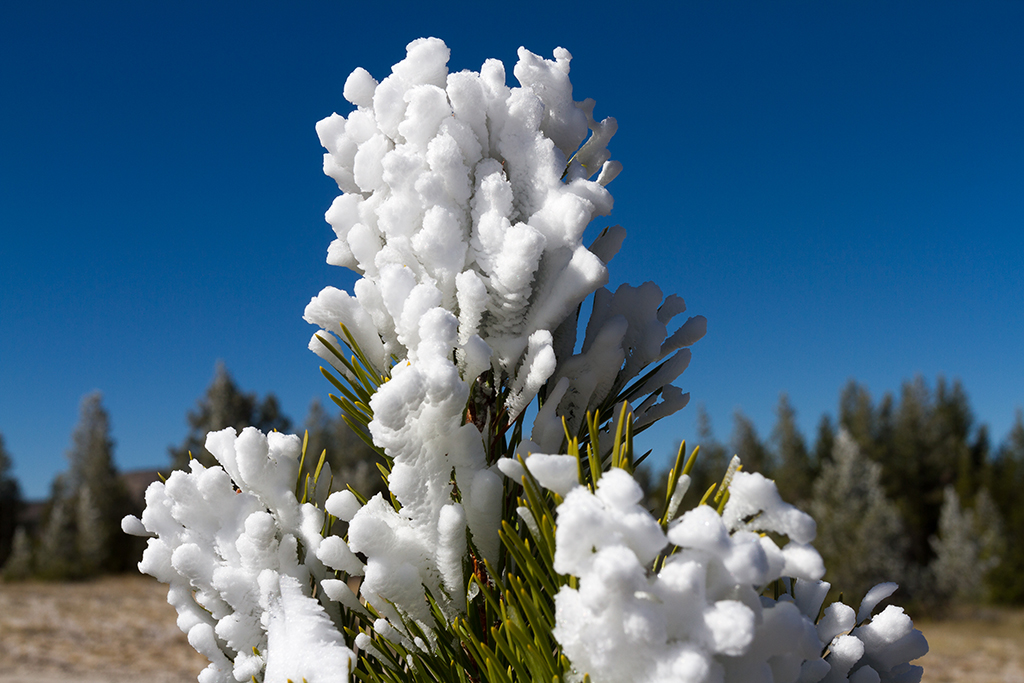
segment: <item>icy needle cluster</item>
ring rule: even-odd
[[[670,329],[686,304],[650,283],[607,290],[607,266],[625,239],[621,226],[608,227],[587,247],[584,229],[613,206],[607,185],[621,170],[606,148],[617,123],[594,118],[594,101],[573,99],[567,50],[558,48],[550,61],[521,48],[510,88],[502,63],[490,59],[477,71],[448,72],[449,49],[438,39],[420,39],[381,82],[360,68],[348,76],[343,93],[355,110],[317,123],[326,172],[342,191],[325,216],[335,232],[326,260],[360,274],[351,293],[328,286],[309,302],[304,318],[320,328],[309,347],[333,367],[343,409],[383,456],[388,493],[366,500],[330,479],[329,467],[305,485],[299,476],[302,445],[298,437],[230,429],[209,434],[206,446],[220,464],[207,469],[197,462],[149,488],[143,519],[125,518],[124,530],[151,538],[140,568],[170,585],[169,598],[192,645],[211,660],[201,682],[315,683],[358,680],[427,680],[451,671],[453,680],[573,680],[777,683],[918,681],[921,670],[908,664],[927,648],[899,607],[870,614],[894,587],[884,585],[867,596],[859,614],[837,602],[820,613],[827,590],[811,518],[781,500],[773,482],[732,468],[725,507],[697,506],[675,519],[689,478],[684,474],[660,521],[639,504],[643,493],[632,476],[632,434],[685,406],[689,397],[673,384],[691,361],[688,347],[705,335],[706,321],[700,315]],[[534,630],[533,652],[501,640]],[[586,298],[593,297],[589,320],[578,319]]]

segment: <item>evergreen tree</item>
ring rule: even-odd
[[[33,558],[32,543],[24,526],[18,526],[15,531],[12,547],[9,557],[0,570],[4,579],[11,580],[25,580],[34,574],[35,570]]]
[[[989,466],[991,455],[990,439],[987,425],[981,424],[978,428],[974,439],[970,447],[970,463],[966,466],[962,462],[957,474],[957,488],[960,495],[967,496],[969,491],[976,491],[986,486],[986,474],[989,470]]]
[[[71,491],[66,474],[56,476],[51,486],[51,493],[43,520],[34,560],[34,564],[37,574],[42,578],[55,580],[81,577],[77,546],[74,498]]]
[[[1024,412],[1018,409],[1010,432],[987,467],[985,478],[987,488],[991,491],[993,499],[1002,516],[1006,538],[1012,540],[1007,545],[1000,564],[993,569],[989,576],[990,597],[996,602],[1024,604],[1024,542],[1024,506],[1020,502],[1021,491],[1024,491]]]
[[[217,463],[205,448],[206,437],[209,432],[231,427],[239,431],[251,425],[265,432],[273,430],[288,432],[291,428],[290,420],[281,412],[277,398],[270,393],[260,402],[254,393],[245,393],[240,390],[222,362],[218,362],[213,379],[204,396],[197,403],[196,410],[188,412],[189,433],[180,447],[169,449],[172,469],[187,469],[190,455],[208,467]]]
[[[759,436],[752,421],[738,410],[734,414],[734,428],[731,442],[734,453],[739,455],[745,470],[760,473],[769,478],[774,477],[775,464],[772,460],[771,454]]]
[[[872,399],[867,389],[851,379],[840,393],[839,418],[839,426],[845,429],[858,445],[862,453],[870,457],[875,446],[876,423]]]
[[[305,423],[308,441],[304,469],[306,473],[312,475],[322,453],[326,452],[326,460],[330,465],[334,481],[333,490],[339,490],[348,486],[363,495],[371,496],[385,489],[377,463],[382,461],[378,453],[364,442],[344,421],[341,414],[332,419],[324,409],[319,399],[313,399]]]
[[[944,491],[947,486],[956,486],[961,498],[968,501],[972,500],[978,488],[977,476],[983,471],[982,462],[975,463],[974,458],[982,455],[971,443],[973,419],[966,394],[958,381],[951,386],[941,376],[937,381],[935,393],[931,392],[923,378],[919,376],[902,385],[899,405],[896,411],[889,457],[884,462],[888,493],[899,505],[908,533],[910,560],[922,568],[931,562],[934,552],[930,539],[937,534],[944,500]],[[962,472],[964,479],[957,478]]]
[[[34,559],[25,566],[33,565],[36,572],[44,578],[55,579],[81,578],[103,572],[122,571],[134,565],[137,560],[129,552],[137,545],[120,532],[120,519],[133,511],[127,491],[118,476],[113,457],[114,443],[110,436],[110,422],[99,391],[85,396],[81,403],[79,421],[72,435],[72,444],[67,454],[70,468],[55,479],[51,487],[51,495],[44,514]]]
[[[102,404],[102,395],[97,391],[83,397],[79,422],[72,435],[72,447],[68,454],[70,465],[68,482],[70,489],[74,513],[77,545],[81,572],[87,575],[107,571],[120,571],[126,569],[124,555],[131,544],[120,531],[120,519],[132,510],[126,489],[119,478],[113,455],[114,443],[111,437],[109,416]]]
[[[928,565],[931,557],[930,538],[937,530],[938,508],[934,517],[935,525],[930,524],[928,510],[935,494],[930,488],[934,479],[927,470],[926,462],[930,448],[928,433],[929,427],[930,397],[927,387],[919,376],[912,382],[906,382],[901,386],[900,400],[896,411],[892,443],[892,457],[886,464],[887,493],[897,502],[908,534],[910,558],[915,565],[923,567]],[[937,493],[942,496],[942,486]]]
[[[12,550],[17,524],[17,520],[21,505],[20,489],[17,480],[11,475],[12,461],[6,449],[2,434],[0,434],[0,568],[4,565]]]
[[[104,569],[107,562],[111,539],[110,535],[111,529],[104,518],[101,502],[92,491],[88,484],[84,484],[79,487],[75,497],[76,546],[81,572],[85,575],[94,575]]]
[[[863,456],[857,443],[848,431],[842,428],[836,438],[831,459],[823,464],[821,474],[814,484],[810,512],[817,522],[817,536],[814,544],[822,556],[828,569],[824,580],[831,582],[835,590],[841,591],[851,600],[859,600],[869,588],[882,581],[899,580],[903,573],[902,551],[904,544],[902,526],[897,508],[888,500],[881,485],[882,467]]]
[[[831,419],[827,414],[823,414],[819,421],[814,446],[814,460],[819,471],[824,463],[831,460],[835,440],[836,432]]]
[[[54,481],[47,513],[44,517],[36,564],[41,575],[52,579],[78,578],[104,572],[122,571],[134,563],[129,551],[135,545],[120,532],[120,521],[123,516],[133,511],[127,492],[118,475],[113,456],[114,443],[111,437],[109,416],[103,406],[101,392],[94,392],[84,397],[81,403],[79,421],[72,435],[72,444],[67,454],[69,469]]]
[[[931,542],[935,555],[931,568],[937,597],[944,602],[976,603],[983,597],[984,579],[991,569],[999,563],[999,557],[1004,547],[1000,520],[986,491],[982,490],[978,497],[979,503],[974,511],[962,508],[955,488],[951,485],[944,489],[944,501],[940,515],[938,536],[932,537]]]
[[[975,496],[974,511],[977,538],[980,539],[979,546],[980,550],[978,557],[980,563],[986,565],[985,584],[979,592],[986,601],[992,601],[992,594],[990,578],[994,569],[1001,565],[1011,546],[1008,540],[1002,514],[989,490],[982,487]]]
[[[69,465],[67,484],[72,491],[76,491],[83,485],[91,486],[99,493],[102,488],[108,488],[117,475],[113,459],[114,443],[110,435],[110,423],[108,414],[102,405],[102,394],[97,391],[83,397],[80,407],[79,421],[72,434],[72,445],[67,454]]]
[[[897,405],[891,393],[886,391],[874,413],[873,430],[873,441],[870,447],[870,451],[866,453],[873,460],[883,466],[883,473],[892,459]]]
[[[691,474],[691,482],[690,487],[685,500],[699,501],[712,484],[720,483],[728,467],[730,455],[724,445],[717,440],[714,433],[711,419],[702,403],[697,409],[697,439],[696,444],[686,446],[691,449],[696,445],[700,445],[700,451]]]
[[[955,380],[950,387],[941,375],[937,381],[933,408],[930,415],[929,436],[932,441],[928,466],[937,479],[934,492],[928,503],[933,511],[938,508],[941,514],[942,502],[936,493],[951,485],[955,487],[962,503],[970,503],[978,489],[977,477],[982,471],[983,463],[973,461],[977,454],[971,447],[971,438],[974,428],[974,419],[966,394],[960,382]]]
[[[777,465],[775,476],[776,484],[784,500],[801,506],[810,499],[814,479],[816,475],[815,465],[812,461],[803,437],[796,424],[796,414],[788,399],[787,395],[782,393],[776,409],[777,421],[771,436],[775,454],[774,458]]]

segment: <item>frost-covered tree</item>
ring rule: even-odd
[[[32,542],[24,526],[18,526],[15,531],[11,551],[5,563],[0,569],[0,576],[8,580],[22,580],[30,578],[35,572]]]
[[[893,583],[874,587],[855,609],[833,602],[818,619],[828,591],[811,517],[782,500],[773,481],[731,462],[712,505],[680,504],[691,483],[693,456],[680,449],[658,517],[642,506],[634,440],[648,425],[685,407],[690,396],[676,386],[707,326],[703,316],[673,323],[686,304],[651,283],[608,290],[608,264],[625,238],[622,227],[606,228],[588,248],[581,242],[588,222],[612,209],[607,185],[621,170],[606,149],[617,123],[594,118],[594,101],[575,102],[568,77],[571,55],[559,47],[550,61],[521,49],[510,88],[501,62],[489,59],[478,72],[448,73],[448,48],[438,39],[420,39],[381,82],[359,68],[345,81],[344,96],[357,109],[319,122],[325,169],[343,191],[326,215],[335,235],[327,259],[360,274],[351,294],[328,286],[307,305],[304,318],[321,329],[310,339],[347,419],[382,452],[387,491],[367,499],[349,490],[331,492],[326,467],[308,486],[298,480],[303,441],[295,435],[228,428],[208,434],[205,444],[219,465],[197,462],[150,487],[142,519],[124,518],[125,530],[150,537],[141,568],[169,584],[169,598],[192,645],[211,660],[200,683],[243,681],[506,681],[691,681],[695,683],[878,681],[916,683],[927,644],[900,607],[875,608],[896,589]]]
[[[51,492],[41,526],[34,561],[36,573],[42,578],[53,579],[79,578],[81,575],[77,541],[75,499],[66,474],[57,476],[51,486]]]
[[[239,430],[249,426],[254,426],[263,431],[278,430],[283,432],[291,429],[291,421],[282,413],[276,396],[269,394],[261,400],[253,393],[243,392],[237,385],[223,363],[218,361],[213,378],[203,397],[198,401],[195,409],[187,413],[189,432],[181,446],[169,448],[172,469],[187,469],[190,458],[195,458],[208,467],[216,462],[204,447],[206,433],[230,427]]]
[[[939,523],[939,534],[930,540],[936,556],[930,566],[934,579],[934,589],[940,599],[960,603],[976,603],[984,597],[984,581],[987,574],[998,564],[1005,545],[1002,533],[1002,524],[991,498],[984,489],[979,493],[975,510],[963,509],[954,486],[947,486],[944,493],[944,501]]]
[[[133,509],[128,494],[118,475],[114,460],[109,416],[102,404],[102,395],[97,391],[82,398],[79,420],[72,434],[71,446],[67,452],[69,468],[54,480],[36,547],[35,567],[41,576],[54,579],[79,578],[105,572],[124,571],[132,561],[131,550],[135,544],[119,532],[119,520]]]
[[[823,463],[821,474],[815,482],[809,510],[819,526],[815,545],[823,557],[827,570],[826,579],[849,595],[860,595],[877,582],[902,578],[904,538],[902,525],[897,508],[886,496],[881,480],[882,468],[862,455],[859,447],[850,433],[842,428],[837,435],[830,460]]]
[[[102,395],[97,391],[84,397],[81,404],[79,421],[72,435],[72,446],[68,452],[69,468],[66,481],[69,503],[73,509],[79,572],[86,575],[107,571],[121,571],[124,567],[124,555],[130,545],[119,532],[119,520],[131,510],[127,492],[119,477],[114,458],[114,443],[112,438],[109,415],[102,404]]]
[[[0,567],[3,566],[11,552],[17,526],[17,519],[21,504],[20,488],[17,481],[11,473],[13,463],[4,443],[3,435],[0,433]]]

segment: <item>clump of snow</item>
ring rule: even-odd
[[[792,604],[759,598],[759,589],[778,578],[785,565],[784,553],[770,540],[747,531],[731,531],[715,510],[702,505],[684,514],[665,534],[655,518],[637,504],[643,495],[633,478],[623,470],[614,469],[603,475],[594,494],[582,486],[572,489],[557,511],[555,570],[579,577],[579,588],[563,587],[556,596],[556,625],[554,634],[579,673],[587,672],[595,682],[694,680],[756,680],[765,671],[779,669],[782,680],[799,671],[803,661],[821,655],[813,623]],[[654,560],[671,545],[677,548],[657,571],[653,571]]]
[[[532,452],[532,442],[526,442],[520,446],[520,452],[527,450],[527,455],[525,459],[525,468],[517,461],[510,458],[500,458],[496,464],[500,471],[514,481],[519,482],[526,476],[526,469],[535,478],[541,486],[564,496],[575,487],[579,485],[579,467],[577,459],[573,456]]]
[[[576,669],[598,683],[637,681],[762,681],[814,683],[818,681],[919,681],[921,669],[908,663],[928,651],[923,637],[897,607],[890,608],[858,628],[853,609],[839,602],[827,607],[821,620],[815,623],[829,585],[819,580],[825,570],[816,551],[808,543],[813,540],[813,525],[780,499],[773,481],[738,471],[730,484],[729,514],[720,515],[706,504],[688,511],[662,534],[655,518],[638,506],[640,490],[626,472],[614,469],[602,476],[596,493],[577,485],[558,508],[555,570],[579,577],[578,588],[563,587],[556,596],[556,637]],[[770,538],[753,533],[755,514],[766,528],[800,539],[780,549]],[[894,590],[894,584],[883,584],[870,591],[863,604],[869,615],[875,604]],[[763,588],[785,577],[795,596],[785,592],[777,600],[765,596]],[[655,572],[654,559],[660,554],[666,559]]]

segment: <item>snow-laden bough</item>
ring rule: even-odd
[[[928,647],[901,609],[891,606],[871,615],[894,588],[887,583],[868,594],[858,614],[839,602],[821,610],[828,589],[811,518],[781,500],[773,481],[731,468],[727,499],[719,510],[701,504],[677,517],[689,477],[682,473],[661,519],[640,505],[643,493],[632,475],[632,434],[686,406],[690,396],[674,385],[691,361],[690,347],[707,332],[702,315],[674,326],[686,303],[650,282],[608,290],[608,264],[622,246],[625,229],[611,225],[584,246],[586,226],[613,208],[608,185],[622,169],[607,150],[617,122],[594,117],[594,100],[575,101],[569,76],[570,52],[558,47],[550,61],[521,48],[510,87],[502,63],[488,59],[478,71],[448,72],[449,50],[440,39],[416,40],[383,80],[356,68],[342,91],[355,110],[317,123],[325,170],[342,192],[325,215],[334,232],[326,260],[360,274],[351,293],[328,286],[310,301],[303,317],[319,329],[308,346],[327,363],[344,413],[382,455],[388,493],[365,500],[323,471],[310,485],[299,476],[303,447],[298,437],[229,429],[209,434],[206,446],[220,465],[206,469],[197,462],[150,487],[142,519],[125,518],[124,531],[151,537],[140,569],[169,584],[169,598],[192,645],[212,661],[199,681],[349,681],[358,667],[364,680],[489,680],[545,680],[733,682],[917,681],[921,668],[908,664]],[[509,642],[534,631],[533,654]]]

